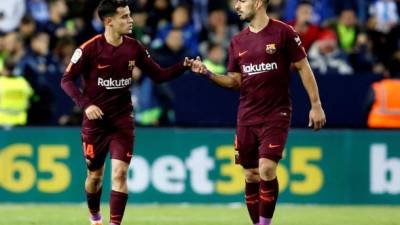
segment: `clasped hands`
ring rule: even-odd
[[[200,57],[198,56],[197,55],[196,59],[190,59],[187,57],[185,57],[184,64],[185,67],[190,67],[192,72],[200,74],[204,74],[203,75],[207,73],[207,68],[203,63]]]

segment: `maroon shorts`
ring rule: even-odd
[[[92,171],[100,168],[104,165],[108,152],[110,152],[110,158],[115,159],[121,160],[129,164],[131,160],[133,154],[134,140],[134,128],[132,122],[132,125],[116,127],[107,126],[101,127],[96,127],[96,129],[92,129],[93,132],[87,132],[87,129],[83,129],[81,134],[82,138],[83,148],[83,152],[86,159],[88,169]]]
[[[281,159],[284,147],[287,139],[290,122],[282,121],[283,122],[266,123],[248,126],[238,126],[236,130],[235,143],[235,148],[238,154],[236,160],[237,163],[242,165],[245,169],[252,168],[258,168],[259,158],[266,158],[271,159],[277,162]]]

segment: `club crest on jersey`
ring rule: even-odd
[[[133,70],[135,66],[135,60],[129,60],[128,63],[128,68],[129,70]]]
[[[266,47],[266,52],[269,54],[273,54],[275,53],[277,49],[276,48],[276,44],[274,43],[272,44],[267,44]]]

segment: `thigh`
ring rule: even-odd
[[[258,147],[257,149],[258,144],[257,139],[254,133],[251,126],[239,126],[236,128],[235,143],[235,148],[238,154],[237,157],[236,163],[240,164],[244,169],[257,168],[258,166]]]
[[[132,127],[124,127],[126,128],[121,128],[112,133],[110,143],[110,150],[111,158],[113,159],[117,159],[125,162],[129,164],[133,155],[134,141],[134,128]]]
[[[82,140],[84,157],[86,158],[86,163],[87,167],[90,171],[94,171],[99,169],[103,167],[108,152],[109,146],[109,136],[104,132],[95,133],[87,134],[83,132],[82,132],[81,136]]]
[[[283,152],[286,142],[288,134],[289,126],[289,122],[284,122],[280,123],[276,123],[272,124],[268,123],[264,124],[259,128],[258,133],[259,143],[260,141],[259,150],[259,154],[260,158],[267,158],[277,162],[282,158]]]

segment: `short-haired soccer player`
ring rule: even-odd
[[[132,113],[133,109],[131,101],[130,88],[132,81],[132,69],[137,66],[155,81],[160,82],[169,80],[180,75],[190,66],[193,61],[186,58],[182,62],[165,69],[160,68],[153,60],[145,49],[143,45],[136,40],[126,36],[132,31],[133,22],[127,0],[102,0],[97,11],[105,27],[105,32],[92,38],[76,49],[62,79],[61,85],[64,90],[84,112],[82,128],[82,140],[87,166],[87,175],[85,187],[90,215],[91,224],[101,225],[102,221],[100,213],[100,200],[106,155],[110,152],[112,171],[112,190],[110,196],[110,224],[119,225],[123,217],[128,196],[127,181],[127,170],[133,154],[134,134],[134,125]],[[81,77],[83,88],[82,93],[74,82],[77,77]]]
[[[269,18],[266,12],[268,0],[236,0],[235,8],[241,20],[249,21],[249,26],[232,38],[229,50],[228,74],[224,76],[216,75],[207,70],[202,61],[195,61],[193,67],[195,72],[201,73],[220,86],[240,90],[240,102],[238,112],[235,147],[239,155],[239,161],[245,172],[245,197],[248,210],[253,224],[262,225],[270,225],[273,215],[279,191],[276,171],[278,163],[281,158],[288,134],[291,117],[291,105],[289,93],[290,69],[292,62],[298,71],[309,97],[311,104],[311,109],[309,115],[309,125],[318,130],[324,126],[326,120],[319,96],[317,84],[298,35],[293,28],[282,22]]]

